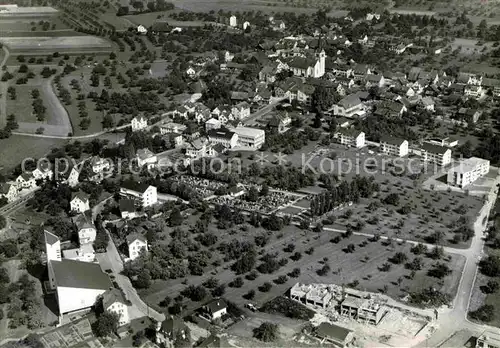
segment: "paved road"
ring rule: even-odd
[[[165,316],[161,313],[159,313],[145,304],[139,296],[129,280],[129,278],[121,274],[123,267],[123,263],[116,247],[108,231],[107,232],[110,238],[106,253],[97,254],[97,258],[102,266],[109,265],[113,272],[116,281],[120,287],[124,292],[126,297],[132,304],[129,308],[129,315],[131,319],[140,318],[146,316],[148,316],[155,320],[160,322],[165,320]]]
[[[490,210],[494,207],[497,196],[496,192],[497,190],[496,186],[500,181],[498,176],[488,196],[488,200],[480,212],[475,222],[474,227],[475,235],[472,240],[471,247],[462,255],[466,256],[466,261],[456,296],[454,300],[452,309],[439,314],[439,318],[437,322],[440,328],[426,340],[416,347],[437,347],[452,335],[457,330],[464,328],[480,333],[486,329],[500,333],[500,329],[473,323],[467,320],[467,315],[478,267],[478,262],[483,255],[484,241],[484,233],[486,226],[483,222],[489,216]]]
[[[6,123],[6,114],[7,110],[6,106],[7,102],[7,94],[8,82],[0,82],[0,126],[1,128],[5,127]],[[5,44],[2,48],[5,54],[4,58],[0,64],[0,70],[6,63],[9,57],[9,52],[5,46]]]
[[[57,96],[55,91],[52,85],[53,80],[56,76],[51,76],[50,78],[42,80],[42,85],[41,90],[43,95],[43,99],[46,104],[47,110],[49,110],[53,113],[50,116],[49,124],[57,125],[58,133],[53,135],[66,136],[73,131],[69,117],[69,116],[66,110]]]
[[[131,124],[126,124],[121,126],[91,134],[79,136],[57,136],[53,135],[37,134],[33,134],[16,132],[12,132],[12,134],[19,135],[35,137],[39,138],[60,139],[73,140],[84,139],[88,139],[100,136],[109,132],[111,132],[124,129],[131,126],[129,125]]]
[[[255,123],[256,120],[271,111],[275,106],[281,102],[281,101],[286,100],[286,98],[282,98],[282,99],[277,100],[270,104],[269,104],[258,110],[243,121],[244,125],[249,125]]]

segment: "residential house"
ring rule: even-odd
[[[435,103],[433,98],[428,96],[425,96],[427,97],[423,97],[420,101],[420,105],[426,110],[431,112],[435,112]]]
[[[380,115],[398,118],[402,116],[407,110],[406,106],[403,104],[398,102],[388,101],[382,101],[382,102],[376,105],[376,108],[374,114],[376,115]]]
[[[491,161],[475,157],[471,157],[462,161],[460,164],[450,169],[447,174],[447,182],[449,185],[456,186],[463,188],[473,183],[480,178],[488,174],[490,169],[490,162]]]
[[[80,214],[90,210],[89,197],[89,195],[81,191],[72,194],[72,198],[70,202],[70,211],[72,211]]]
[[[333,106],[333,114],[336,116],[342,116],[351,118],[363,116],[366,112],[364,108],[363,104],[357,95],[352,94],[345,97]]]
[[[250,105],[246,102],[241,102],[233,106],[231,112],[235,119],[243,120],[244,119],[250,116]]]
[[[372,74],[372,72],[370,68],[367,65],[363,64],[356,64],[354,68],[353,69],[353,76],[358,79],[361,79],[366,77],[367,75]]]
[[[66,182],[68,185],[68,186],[72,188],[78,185],[79,184],[79,180],[80,172],[77,166],[76,165],[71,168],[71,169],[68,176],[67,177]]]
[[[212,320],[218,319],[227,314],[227,305],[226,303],[223,299],[219,298],[213,300],[206,305],[204,306],[204,310],[208,317]]]
[[[186,148],[186,157],[190,158],[191,159],[198,159],[204,157],[211,157],[212,155],[212,149],[206,138],[198,138],[188,143],[187,147]]]
[[[133,198],[137,200],[143,208],[149,207],[157,203],[158,199],[157,194],[157,187],[147,184],[130,181],[126,181],[121,185],[120,190],[120,194],[124,196]]]
[[[80,246],[84,244],[91,243],[95,242],[96,234],[96,229],[92,221],[91,217],[88,216],[82,213],[74,217],[73,220],[77,230],[79,241]]]
[[[335,346],[343,348],[348,346],[354,339],[354,335],[353,331],[343,327],[325,322],[322,322],[319,326],[314,329],[314,335],[320,339],[322,344],[325,343],[333,344]]]
[[[189,117],[188,116],[189,110],[184,106],[182,105],[173,110],[172,114],[174,117],[177,116],[185,118]],[[194,112],[194,109],[193,110]]]
[[[250,27],[250,22],[246,21],[243,23],[243,30],[245,30]]]
[[[407,140],[394,137],[390,136],[383,136],[380,140],[380,151],[385,154],[392,156],[403,157],[408,155],[409,145]]]
[[[107,159],[99,157],[100,156],[93,156],[90,161],[91,169],[94,174],[102,176],[105,173],[103,172],[110,169],[110,163]]]
[[[457,77],[456,82],[459,83],[463,84],[480,86],[482,84],[483,78],[482,76],[473,74],[472,73],[460,72]]]
[[[272,117],[270,121],[268,123],[268,127],[275,130],[279,133],[284,133],[287,129],[287,128],[291,123],[291,119],[287,112],[282,112],[284,113],[279,113]]]
[[[338,138],[340,143],[349,147],[361,148],[365,146],[365,133],[361,131],[356,130],[353,128],[350,128],[346,129],[342,129],[339,131]]]
[[[131,199],[120,199],[119,203],[119,207],[122,219],[132,219],[138,216],[137,211],[135,205],[135,201]]]
[[[258,150],[265,142],[265,131],[261,129],[252,128],[248,127],[239,126],[231,129],[237,136],[237,144],[243,147],[254,150]]]
[[[0,197],[7,199],[9,203],[14,201],[17,199],[18,195],[18,191],[17,187],[15,183],[5,183],[0,185]]]
[[[190,67],[186,70],[186,74],[191,78],[194,78],[197,74],[197,70],[193,67],[192,66]]]
[[[482,87],[481,85],[466,85],[464,89],[464,95],[472,97],[476,99],[483,97],[486,92]]]
[[[34,175],[35,180],[50,180],[53,176],[53,172],[50,168],[50,164],[45,165],[41,164],[32,172],[33,177]]]
[[[104,311],[115,313],[119,318],[118,326],[123,326],[129,324],[130,320],[128,310],[128,304],[121,289],[114,288],[105,292],[102,296],[102,302]]]
[[[260,70],[259,75],[259,80],[268,83],[274,83],[276,80],[277,68],[278,64],[276,63],[272,63],[268,65],[266,65]]]
[[[469,108],[460,108],[457,114],[458,118],[459,119],[464,121],[468,123],[469,124],[473,124],[477,123],[479,119],[482,115],[483,113],[481,110]]]
[[[219,120],[214,118],[210,118],[205,124],[205,130],[208,131],[213,129],[217,129],[221,128],[222,124]]]
[[[36,186],[36,182],[35,178],[32,173],[24,172],[17,177],[16,181],[16,185],[18,189],[30,189],[35,187]]]
[[[189,335],[187,327],[181,318],[171,316],[161,323],[159,321],[156,331],[156,344],[166,347],[174,347],[174,341],[179,338],[183,340],[189,340]]]
[[[212,129],[207,131],[207,135],[208,139],[211,144],[221,144],[226,148],[230,149],[234,148],[237,144],[238,140],[238,136],[235,132],[230,130],[226,128],[221,128],[217,129]]]
[[[228,51],[225,51],[224,56],[225,63],[226,62],[231,62],[234,58],[234,54]]]
[[[500,96],[500,79],[483,78],[482,82],[482,86],[491,92],[493,96],[498,97]]]
[[[147,128],[148,125],[147,118],[141,115],[139,116],[137,116],[132,119],[131,122],[132,131],[140,131],[146,128]]]
[[[160,127],[161,134],[174,133],[183,133],[187,128],[187,126],[179,123],[171,122],[167,122],[169,123],[162,124]]]
[[[451,161],[451,149],[447,147],[436,145],[426,142],[425,142],[422,147],[421,151],[421,155],[424,161],[427,162],[434,163],[440,166],[444,166],[448,165]]]
[[[277,31],[281,31],[285,29],[286,27],[285,22],[282,20],[275,20],[272,22],[272,26],[273,30]]]
[[[148,244],[147,240],[142,234],[136,233],[132,233],[126,237],[129,254],[129,259],[131,260],[135,260],[140,254],[143,249],[146,253],[148,250]]]
[[[229,25],[232,27],[236,27],[237,25],[237,17],[234,15],[232,15],[229,19]]]
[[[141,168],[145,166],[148,168],[152,168],[157,164],[158,160],[157,156],[150,150],[148,148],[145,148],[137,150],[136,157],[138,165]]]
[[[365,76],[365,88],[369,89],[371,87],[376,87],[381,88],[385,85],[385,81],[384,76],[381,75],[369,74]]]

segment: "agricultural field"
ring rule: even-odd
[[[39,127],[44,127],[44,134],[57,135],[66,136],[71,130],[71,125],[69,122],[67,113],[63,106],[56,95],[51,85],[51,78],[42,78],[39,74],[41,69],[31,69],[36,74],[32,79],[28,79],[25,84],[18,85],[11,80],[10,88],[15,90],[16,97],[14,100],[11,95],[6,96],[7,104],[7,115],[14,114],[19,125],[18,132],[35,133]],[[35,100],[40,100],[45,110],[42,121],[36,116],[34,106]],[[32,94],[36,92],[38,96]]]
[[[63,53],[109,53],[112,49],[111,43],[104,39],[92,36],[68,36],[66,37],[5,37],[0,40],[9,50],[14,55],[24,54],[28,55],[51,54],[55,52]]]

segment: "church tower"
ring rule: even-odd
[[[323,76],[325,73],[325,66],[326,54],[323,47],[323,39],[321,35],[318,39],[318,46],[315,54],[317,61],[319,61],[319,77]]]
[[[50,261],[61,261],[61,251],[60,240],[57,236],[50,232],[45,230],[44,232],[45,238],[46,253],[47,263]]]

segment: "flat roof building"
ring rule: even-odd
[[[447,184],[458,187],[463,188],[473,183],[480,178],[488,174],[490,166],[490,162],[491,161],[475,157],[472,157],[464,160],[458,165],[449,170],[447,176]]]

